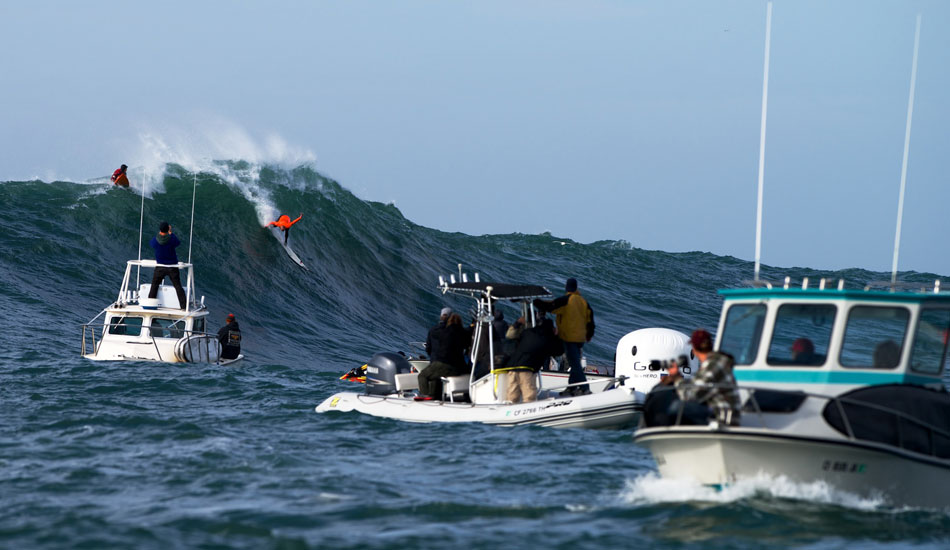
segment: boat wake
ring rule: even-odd
[[[752,478],[742,480],[722,488],[711,487],[689,479],[665,479],[652,472],[627,481],[620,498],[627,503],[638,505],[677,502],[696,502],[729,503],[762,497],[806,501],[814,503],[832,505],[864,511],[877,511],[887,508],[886,501],[883,497],[866,498],[836,488],[822,481],[805,483],[795,482],[783,476],[773,476],[760,474]]]

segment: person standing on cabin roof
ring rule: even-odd
[[[159,286],[167,275],[170,278],[175,288],[181,309],[186,309],[186,297],[180,281],[180,273],[177,264],[179,263],[175,249],[182,243],[172,232],[172,227],[164,220],[159,226],[159,234],[151,239],[150,244],[155,251],[155,259],[157,264],[154,272],[148,297],[152,299],[156,298]]]
[[[127,169],[127,165],[123,164],[119,167],[121,168],[116,169],[111,177],[111,181],[116,185],[122,187],[128,188],[130,184],[126,173]]]
[[[291,221],[288,215],[283,215],[279,217],[277,221],[268,222],[267,227],[272,226],[280,228],[284,233],[284,244],[287,245],[290,228],[302,218],[302,212],[297,218]]]
[[[217,337],[221,347],[220,359],[235,359],[240,355],[241,345],[241,334],[239,326],[233,313],[229,313],[226,318],[226,325],[219,329]]]
[[[577,280],[573,278],[568,278],[565,285],[565,295],[552,301],[534,300],[533,305],[542,311],[553,312],[556,316],[558,336],[564,343],[564,350],[570,369],[568,384],[582,383],[587,381],[581,362],[581,350],[585,342],[589,342],[593,337],[595,328],[593,311],[587,302],[577,290]],[[566,395],[580,395],[590,393],[589,386],[585,384],[569,387],[561,394]]]

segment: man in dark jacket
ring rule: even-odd
[[[497,346],[504,341],[509,325],[504,319],[504,311],[500,308],[495,308],[493,315],[493,320],[491,324],[493,337],[495,340]]]
[[[465,361],[465,351],[471,341],[471,334],[462,325],[461,317],[453,312],[446,320],[444,325],[440,324],[430,330],[427,347],[430,353],[430,364],[418,376],[420,395],[415,399],[420,400],[442,399],[442,385],[441,378],[461,375],[469,372],[469,368]]]
[[[563,341],[567,361],[570,367],[569,384],[586,382],[586,377],[581,362],[581,350],[585,342],[589,342],[593,336],[595,327],[592,309],[578,291],[577,279],[568,278],[565,285],[565,295],[552,301],[535,300],[534,304],[539,310],[555,313],[559,338]],[[570,394],[583,394],[590,393],[588,385],[584,384],[570,387],[564,392]]]
[[[167,275],[170,279],[175,288],[181,309],[186,309],[186,296],[181,284],[179,269],[176,265],[179,263],[175,249],[182,243],[172,232],[172,227],[164,221],[160,223],[159,234],[151,239],[150,244],[155,251],[155,258],[157,265],[154,272],[148,297],[152,299],[156,298],[159,286]]]
[[[237,322],[233,313],[229,313],[226,318],[226,325],[218,330],[218,341],[222,345],[220,359],[235,359],[240,355],[241,345],[241,334],[238,322]]]
[[[440,315],[439,322],[429,330],[424,347],[427,354],[431,357],[433,345],[433,335],[440,329],[444,328],[449,317],[453,313],[452,309],[448,307],[445,307],[441,310]],[[437,339],[440,336],[436,335]]]
[[[517,344],[507,363],[505,369],[508,373],[507,388],[507,400],[512,403],[536,401],[538,392],[537,381],[537,374],[551,357],[560,355],[563,351],[562,345],[555,333],[553,321],[543,317],[537,326],[522,329],[525,320],[521,317],[509,332],[517,340]]]

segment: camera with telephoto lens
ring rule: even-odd
[[[649,363],[649,371],[667,370],[673,366],[677,366],[681,372],[689,373],[688,358],[686,355],[680,355],[678,358],[666,360],[654,360]]]

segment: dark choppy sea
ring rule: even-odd
[[[126,260],[137,256],[140,195],[96,182],[0,182],[0,311],[6,327],[0,334],[0,548],[565,548],[946,548],[950,543],[950,511],[895,509],[816,485],[795,485],[780,478],[762,479],[722,491],[657,478],[650,454],[633,444],[630,431],[604,432],[523,427],[508,429],[471,425],[416,425],[352,414],[317,415],[312,408],[326,397],[350,385],[337,377],[377,351],[406,349],[406,341],[420,339],[444,303],[466,311],[468,303],[447,301],[435,291],[436,276],[456,271],[458,262],[487,279],[543,284],[557,293],[567,276],[576,276],[597,314],[598,332],[587,352],[592,362],[610,362],[619,336],[647,326],[715,328],[720,302],[715,289],[739,285],[753,271],[749,262],[703,253],[669,254],[611,241],[583,244],[545,234],[472,236],[439,232],[412,224],[393,206],[363,201],[306,165],[292,170],[227,161],[198,175],[194,252],[199,295],[205,295],[214,319],[236,312],[244,330],[247,361],[235,368],[144,363],[96,363],[79,358],[81,326],[115,298]],[[145,231],[167,218],[187,243],[193,174],[170,164],[145,199]],[[311,272],[293,266],[260,223],[280,211],[305,214],[290,238]],[[765,278],[834,276],[861,283],[886,276],[859,270],[835,272],[764,267]],[[933,280],[934,274],[905,273],[902,280]]]

